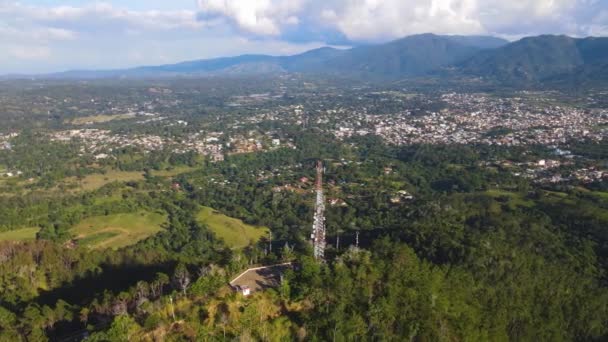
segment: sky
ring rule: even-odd
[[[591,36],[608,36],[608,0],[129,0],[19,0],[0,0],[0,74],[15,73],[33,74],[76,69],[107,69],[172,63],[182,61],[252,53],[280,55],[294,54],[322,46],[352,46],[365,43],[379,43],[418,33],[477,35],[492,35],[514,40],[526,36],[542,34],[565,34],[578,37]]]

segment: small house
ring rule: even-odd
[[[251,294],[251,290],[249,286],[243,285],[244,286],[239,286],[237,287],[237,291],[241,293],[244,296],[249,296]]]

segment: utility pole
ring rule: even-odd
[[[171,313],[174,323],[176,320],[175,313],[173,304],[173,300],[172,296],[169,296],[171,309]]]
[[[272,233],[273,232],[269,231],[269,252],[272,253]]]
[[[356,246],[358,249],[359,245],[359,231],[356,231]]]
[[[323,182],[322,178],[324,169],[321,161],[319,160],[316,167],[316,180],[315,191],[316,193],[315,210],[313,222],[313,228],[311,236],[314,256],[316,260],[324,260],[324,253],[326,245],[325,236],[325,218],[324,214],[325,208],[325,200],[323,192]]]

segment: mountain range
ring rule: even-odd
[[[298,73],[336,75],[382,81],[398,80],[423,76],[448,77],[473,77],[508,85],[559,84],[608,83],[608,37],[575,38],[549,35],[529,37],[513,42],[489,36],[445,36],[430,34],[421,34],[407,37],[384,44],[359,46],[349,49],[338,49],[326,47],[291,56],[245,55],[233,57],[191,61],[168,65],[139,67],[130,69],[112,70],[71,71],[39,76],[50,78],[103,78],[120,77],[143,78],[184,76],[269,74],[278,73]]]
[[[608,83],[608,38],[598,38],[594,37],[579,39],[563,36],[555,36],[546,35],[542,36],[525,38],[507,45],[494,49],[482,51],[469,59],[458,65],[459,69],[463,74],[474,75],[496,80],[506,84],[529,83],[550,83],[580,81],[578,82],[603,81]]]

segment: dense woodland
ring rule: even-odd
[[[42,228],[37,241],[22,244],[4,243],[1,248],[2,340],[57,338],[89,327],[92,341],[139,339],[160,340],[247,337],[265,340],[298,339],[341,340],[364,339],[401,340],[405,336],[415,340],[589,340],[607,336],[608,296],[605,271],[608,261],[608,238],[605,233],[607,198],[575,189],[564,189],[559,198],[551,194],[557,189],[542,189],[500,171],[480,169],[477,161],[499,154],[518,154],[516,150],[475,147],[422,146],[391,149],[374,140],[358,141],[359,149],[313,143],[324,137],[304,133],[297,149],[233,157],[223,163],[202,165],[200,170],[176,177],[183,191],[162,191],[164,181],[153,177],[124,186],[109,185],[95,192],[63,197],[62,201],[33,195],[18,201],[7,200],[0,213],[7,227],[25,219]],[[343,184],[340,190],[350,205],[328,209],[329,242],[341,233],[345,247],[355,231],[362,232],[362,248],[332,249],[326,265],[310,259],[306,237],[311,218],[311,193],[272,192],[272,188],[290,179],[256,180],[256,170],[271,170],[287,164],[301,164],[311,178],[315,158],[328,161],[327,184]],[[136,245],[117,251],[89,252],[82,247],[66,248],[67,229],[82,217],[132,211],[138,207],[166,212],[169,217],[166,231]],[[209,205],[252,223],[268,225],[276,237],[274,250],[269,255],[265,241],[239,252],[228,249],[192,217],[199,205]],[[282,286],[246,299],[226,288],[226,279],[249,264],[272,263],[281,260],[297,260],[299,270],[286,275]],[[403,182],[416,197],[411,203],[391,204],[388,200],[394,182]],[[239,181],[221,187],[207,182],[208,174]],[[330,164],[345,155],[361,162],[348,165]],[[120,200],[96,203],[94,199],[120,192]],[[501,195],[490,195],[486,190],[494,188],[509,189]],[[391,165],[395,172],[383,176],[383,165]]]
[[[498,159],[524,163],[551,156],[546,146],[511,147],[480,145],[434,145],[388,146],[376,137],[356,137],[340,141],[312,127],[275,124],[271,128],[292,139],[294,147],[254,153],[227,155],[226,160],[214,163],[196,153],[172,153],[169,149],[145,153],[134,148],[114,149],[112,159],[96,161],[79,150],[79,142],[51,142],[42,134],[67,117],[25,123],[17,114],[10,116],[11,126],[25,128],[12,142],[12,151],[0,150],[0,166],[10,165],[24,173],[20,178],[1,180],[0,233],[28,227],[39,228],[35,241],[0,243],[0,341],[197,341],[201,340],[326,341],[380,340],[395,341],[598,341],[608,339],[608,198],[605,183],[540,184],[516,175]],[[80,244],[70,229],[84,219],[143,211],[166,215],[161,232],[121,249],[90,249]],[[270,227],[273,241],[263,238],[243,249],[232,249],[195,217],[203,205],[250,224]],[[313,208],[314,165],[318,159],[324,161],[326,197],[342,199],[343,205],[327,205],[328,252],[326,262],[313,261],[309,239]],[[295,270],[285,273],[279,287],[244,297],[228,287],[228,281],[247,267],[293,261]],[[221,106],[232,83],[217,82],[216,87],[201,87],[206,106],[191,102],[183,116],[192,119]],[[568,147],[582,159],[574,163],[607,163],[607,144],[582,141]],[[209,124],[195,121],[188,127],[133,126],[112,121],[105,126],[115,131],[146,130],[169,135],[189,133]],[[84,191],[79,181],[109,171],[139,172],[141,176],[132,180],[108,182],[96,189]],[[226,117],[249,115],[249,107],[226,111]],[[441,109],[442,103],[416,103],[421,108]],[[127,98],[145,96],[134,90],[121,95]],[[287,96],[274,100],[284,105],[294,100]],[[403,190],[413,197],[393,200]],[[360,247],[354,247],[356,233],[360,234]],[[186,101],[176,86],[174,96]],[[61,84],[55,90],[62,92],[70,86]],[[397,103],[386,103],[387,113]],[[222,129],[222,123],[213,123],[213,129]],[[245,124],[239,132],[253,129]],[[101,86],[96,91],[111,91]]]

